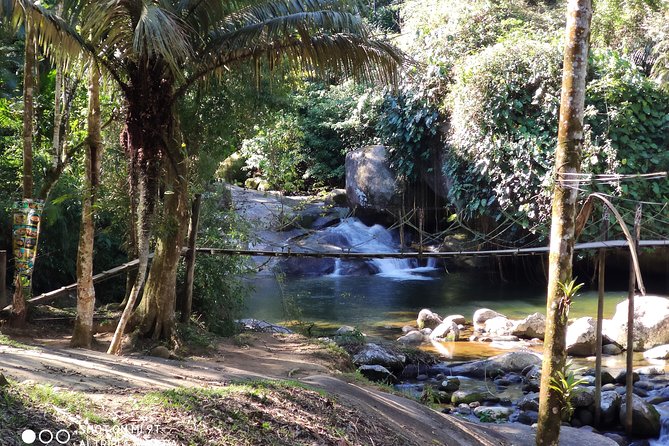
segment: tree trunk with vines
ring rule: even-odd
[[[591,0],[569,0],[568,4],[565,48],[557,149],[555,160],[549,264],[549,281],[547,293],[547,318],[541,379],[540,402],[536,445],[558,445],[564,396],[552,384],[558,381],[560,371],[564,372],[566,357],[566,330],[569,307],[569,297],[563,291],[561,285],[571,280],[573,251],[575,242],[575,223],[578,187],[576,175],[579,171],[583,140],[583,119],[590,26],[592,11]]]

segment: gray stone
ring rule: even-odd
[[[355,332],[355,328],[351,326],[345,325],[340,327],[339,327],[335,333],[337,335],[349,335]]]
[[[397,378],[386,368],[380,365],[363,365],[358,368],[358,370],[363,376],[371,381],[379,382],[383,382],[391,384],[398,382]]]
[[[404,334],[406,334],[412,331],[416,331],[417,329],[417,328],[413,326],[406,325],[401,328],[403,329],[401,329]]]
[[[485,399],[486,395],[482,392],[476,391],[471,390],[471,391],[458,390],[453,393],[450,401],[454,404],[459,404],[464,403],[468,404],[472,402],[479,402]]]
[[[493,310],[485,308],[483,308],[475,311],[473,315],[473,323],[475,327],[483,327],[486,321],[495,317],[505,317],[504,315]]]
[[[602,352],[604,355],[615,356],[620,354],[623,352],[622,348],[621,348],[615,344],[607,344],[602,346]]]
[[[647,295],[634,297],[634,351],[643,351],[664,344],[669,344],[669,299],[658,296]],[[616,311],[611,321],[604,321],[604,334],[624,348],[627,348],[627,334],[628,300],[624,300],[616,306]]]
[[[418,314],[416,322],[419,329],[428,328],[434,329],[442,323],[441,317],[437,314],[428,309],[422,309]]]
[[[461,403],[457,405],[456,411],[459,413],[464,415],[468,415],[471,414],[472,410],[467,403]]]
[[[449,392],[453,392],[458,390],[460,386],[460,380],[456,377],[449,376],[443,381],[442,382],[440,387],[438,388],[441,390]]]
[[[403,369],[404,365],[405,357],[374,343],[364,344],[362,349],[358,353],[354,355],[352,359],[354,363],[359,366],[366,365],[381,365],[392,371],[398,371]]]
[[[421,332],[417,331],[412,331],[403,336],[397,338],[397,342],[399,342],[405,344],[418,344],[422,343],[424,339],[424,335]]]
[[[466,324],[466,318],[462,315],[457,314],[455,315],[450,315],[443,319],[445,321],[449,320],[459,325],[464,324]]]
[[[625,385],[626,384],[627,374],[626,370],[622,370],[616,375],[615,380],[615,382],[619,384]],[[632,379],[633,383],[639,381],[640,377],[638,373],[634,372],[633,371]]]
[[[533,411],[538,412],[539,406],[539,393],[533,392],[527,394],[521,399],[517,403],[518,408],[524,411]]]
[[[624,437],[618,434],[609,432],[604,432],[606,433],[602,433],[602,435],[614,441],[620,446],[627,446],[628,444]]]
[[[494,337],[499,336],[510,336],[514,328],[514,323],[507,318],[503,316],[497,316],[492,318],[488,319],[484,322],[484,329],[486,333],[490,336]]]
[[[436,341],[441,341],[445,340],[452,341],[459,341],[460,331],[456,323],[452,321],[447,320],[439,325],[434,329],[430,335],[430,339]]]
[[[428,328],[424,328],[420,330],[420,333],[424,335],[424,336],[428,336],[432,333],[432,329]]]
[[[401,194],[397,193],[399,187],[394,173],[390,167],[388,160],[386,148],[380,145],[373,145],[347,153],[345,161],[346,183],[346,191],[349,207],[355,209],[381,211],[401,205]]]
[[[647,403],[641,398],[634,394],[633,399],[633,412],[632,435],[642,438],[650,438],[659,436],[661,428],[660,416],[655,407]],[[624,425],[626,414],[628,409],[626,404],[623,400],[620,410],[619,420],[621,425]]]
[[[532,411],[528,410],[526,411],[524,410],[519,413],[517,421],[522,424],[531,425],[538,422],[538,411]]]
[[[507,335],[503,336],[494,336],[492,339],[493,342],[518,342],[519,338],[516,336],[510,335]]]
[[[592,426],[594,422],[594,417],[592,413],[588,409],[584,408],[580,408],[576,410],[575,415],[584,427],[586,425]]]
[[[291,334],[295,332],[285,327],[278,325],[272,324],[262,320],[254,319],[242,319],[237,321],[239,326],[242,331],[250,331],[268,333]]]
[[[663,344],[665,345],[660,345],[650,349],[644,352],[644,357],[648,359],[669,360],[669,344]]]
[[[647,367],[643,367],[635,369],[634,372],[638,373],[640,375],[657,376],[666,374],[664,368],[655,366],[645,366]]]
[[[612,391],[603,391],[601,395],[600,407],[601,413],[601,421],[603,426],[612,426],[616,424],[618,420],[619,411],[622,401],[621,396],[614,390]]]
[[[481,378],[492,378],[512,372],[521,372],[526,368],[534,365],[539,366],[541,363],[541,358],[538,354],[528,351],[516,351],[502,354],[488,359],[450,366],[451,374],[476,377]]]
[[[0,387],[4,387],[9,386],[10,383],[9,382],[4,375],[5,374],[0,373]]]
[[[482,421],[490,421],[494,422],[497,421],[508,420],[509,416],[513,413],[513,409],[508,407],[500,406],[481,406],[474,409],[474,414]]]
[[[568,326],[566,338],[567,354],[575,356],[590,356],[595,353],[596,341],[596,333],[595,320],[591,317],[583,317],[576,320]]]
[[[545,316],[541,313],[535,313],[528,316],[524,319],[517,322],[512,332],[512,334],[520,337],[533,339],[532,338],[544,339],[546,320]]]
[[[590,387],[577,387],[574,391],[571,397],[571,402],[573,406],[577,408],[582,407],[587,407],[591,406],[594,402],[594,397],[595,395],[594,388]]]

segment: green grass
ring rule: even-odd
[[[64,410],[70,413],[77,415],[91,423],[96,424],[112,424],[111,420],[100,415],[92,410],[93,406],[83,393],[76,392],[54,388],[53,386],[41,384],[32,384],[34,385],[21,386],[21,391],[34,403],[51,405]]]
[[[12,339],[6,335],[0,333],[0,345],[4,345],[12,347],[24,349],[35,350],[38,348],[27,344],[25,344],[20,342]]]

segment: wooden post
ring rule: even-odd
[[[602,358],[602,344],[603,314],[605,283],[605,268],[606,248],[600,248],[598,255],[598,302],[597,313],[596,336],[596,355],[595,378],[595,403],[594,426],[599,427],[601,420],[601,392],[602,382],[601,378]],[[604,242],[607,238],[609,222],[609,216],[608,209],[604,207],[602,227],[602,233]]]
[[[196,194],[192,206],[192,210],[189,228],[188,239],[188,250],[186,254],[186,274],[184,290],[184,296],[182,301],[181,314],[181,322],[186,323],[189,321],[192,310],[192,304],[195,262],[196,252],[195,248],[198,228],[201,203],[201,194]]]
[[[631,258],[630,265],[628,300],[627,340],[626,365],[626,408],[625,429],[628,435],[632,433],[633,421],[633,366],[634,344],[634,320],[635,316],[634,305],[634,299],[636,283],[636,277],[633,262]],[[640,234],[641,210],[641,204],[639,204],[636,210],[634,228],[634,246],[630,248],[636,251],[638,249]]]
[[[3,307],[6,303],[6,298],[7,297],[6,290],[6,274],[7,252],[4,250],[0,250],[0,303]]]

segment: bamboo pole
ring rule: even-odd
[[[596,331],[596,351],[595,380],[595,403],[594,426],[599,427],[601,420],[601,396],[602,378],[601,374],[602,364],[602,345],[603,313],[605,285],[605,270],[606,248],[599,248],[598,259],[598,301]],[[608,209],[604,208],[602,227],[602,235],[604,240],[606,240],[608,231],[609,221]]]
[[[630,268],[628,298],[627,342],[626,363],[626,408],[625,429],[628,435],[631,435],[633,427],[633,367],[634,345],[634,319],[635,315],[634,306],[634,300],[636,284],[636,276],[634,266],[634,259],[630,258]],[[632,252],[637,250],[638,241],[640,237],[641,204],[639,204],[636,211],[634,226],[634,246],[632,247]]]
[[[196,194],[192,206],[192,210],[188,236],[188,244],[186,256],[186,273],[184,294],[181,307],[181,322],[186,323],[189,321],[192,310],[192,305],[195,265],[196,251],[196,241],[198,228],[201,203],[201,194]]]

